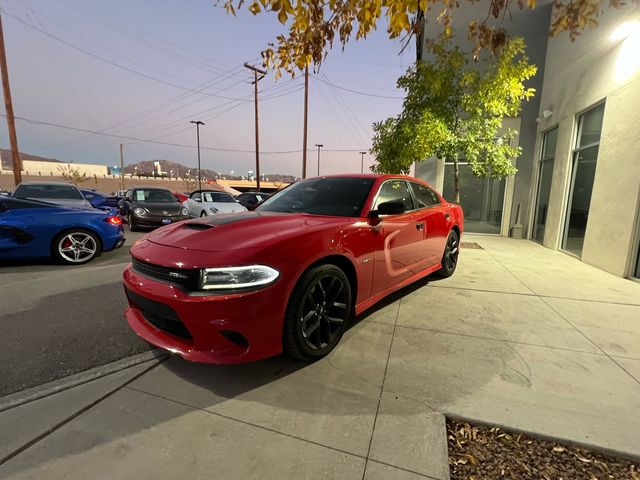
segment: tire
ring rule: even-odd
[[[350,319],[353,305],[351,288],[348,278],[340,268],[331,264],[325,264],[311,269],[304,273],[294,288],[288,303],[285,319],[283,334],[284,349],[290,356],[307,361],[311,361],[319,359],[330,353],[340,340]]]
[[[201,218],[208,216],[207,215],[206,211],[203,210],[200,215]]]
[[[137,228],[134,223],[132,214],[130,213],[129,212],[127,219],[127,220],[129,231],[133,232],[137,231]]]
[[[63,232],[55,237],[52,243],[51,251],[53,256],[58,262],[69,265],[80,265],[88,263],[101,254],[102,247],[99,237],[94,233],[90,231],[82,229],[74,229]]]
[[[459,248],[459,237],[455,230],[451,230],[449,233],[443,254],[441,261],[441,269],[436,272],[436,275],[442,278],[448,278],[454,273],[458,262]]]

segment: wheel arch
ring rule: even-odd
[[[296,280],[296,284],[304,273],[317,266],[331,264],[337,266],[344,272],[348,279],[350,284],[353,301],[354,306],[355,305],[357,296],[358,286],[357,274],[355,266],[351,260],[347,256],[340,254],[331,254],[316,260],[301,271]]]

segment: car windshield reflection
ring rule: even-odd
[[[261,211],[296,213],[305,213],[309,214],[346,217],[353,216],[359,216],[373,184],[374,180],[370,178],[330,178],[319,178],[300,181],[275,194],[259,206],[256,210]]]

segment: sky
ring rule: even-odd
[[[197,166],[196,133],[189,120],[201,120],[202,168],[242,175],[255,168],[254,111],[252,73],[242,66],[246,61],[261,67],[260,52],[285,29],[272,14],[253,16],[245,9],[231,17],[211,0],[57,0],[0,0],[15,116],[30,120],[16,120],[18,141],[21,152],[78,163],[119,164],[119,143],[124,143],[125,163],[166,158],[190,166]],[[322,144],[320,174],[359,172],[361,155],[357,152],[371,148],[372,123],[401,112],[402,92],[395,87],[396,80],[416,58],[413,43],[400,56],[401,44],[388,38],[383,24],[364,41],[351,41],[343,52],[338,45],[310,80],[309,96],[308,175],[317,174],[317,155],[314,144]],[[284,75],[276,82],[272,71],[259,84],[261,172],[301,176],[303,123],[303,75],[293,79]],[[0,146],[9,147],[5,118],[0,123]],[[42,122],[126,137],[122,138],[60,128]],[[369,153],[365,157],[365,172],[371,163]],[[236,152],[211,149],[241,150]]]

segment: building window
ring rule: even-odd
[[[460,203],[464,212],[465,231],[471,233],[500,234],[503,210],[505,187],[505,179],[480,179],[474,176],[468,163],[459,162],[459,171]],[[443,195],[448,200],[455,199],[454,190],[453,163],[445,163]]]
[[[575,148],[573,152],[572,175],[562,248],[569,253],[581,256],[583,247],[595,175],[597,158],[604,114],[604,104],[600,104],[587,112],[579,116]]]
[[[553,173],[555,152],[556,148],[558,132],[558,126],[543,134],[541,157],[538,168],[538,180],[536,200],[532,238],[539,242],[543,241],[549,202]]]

